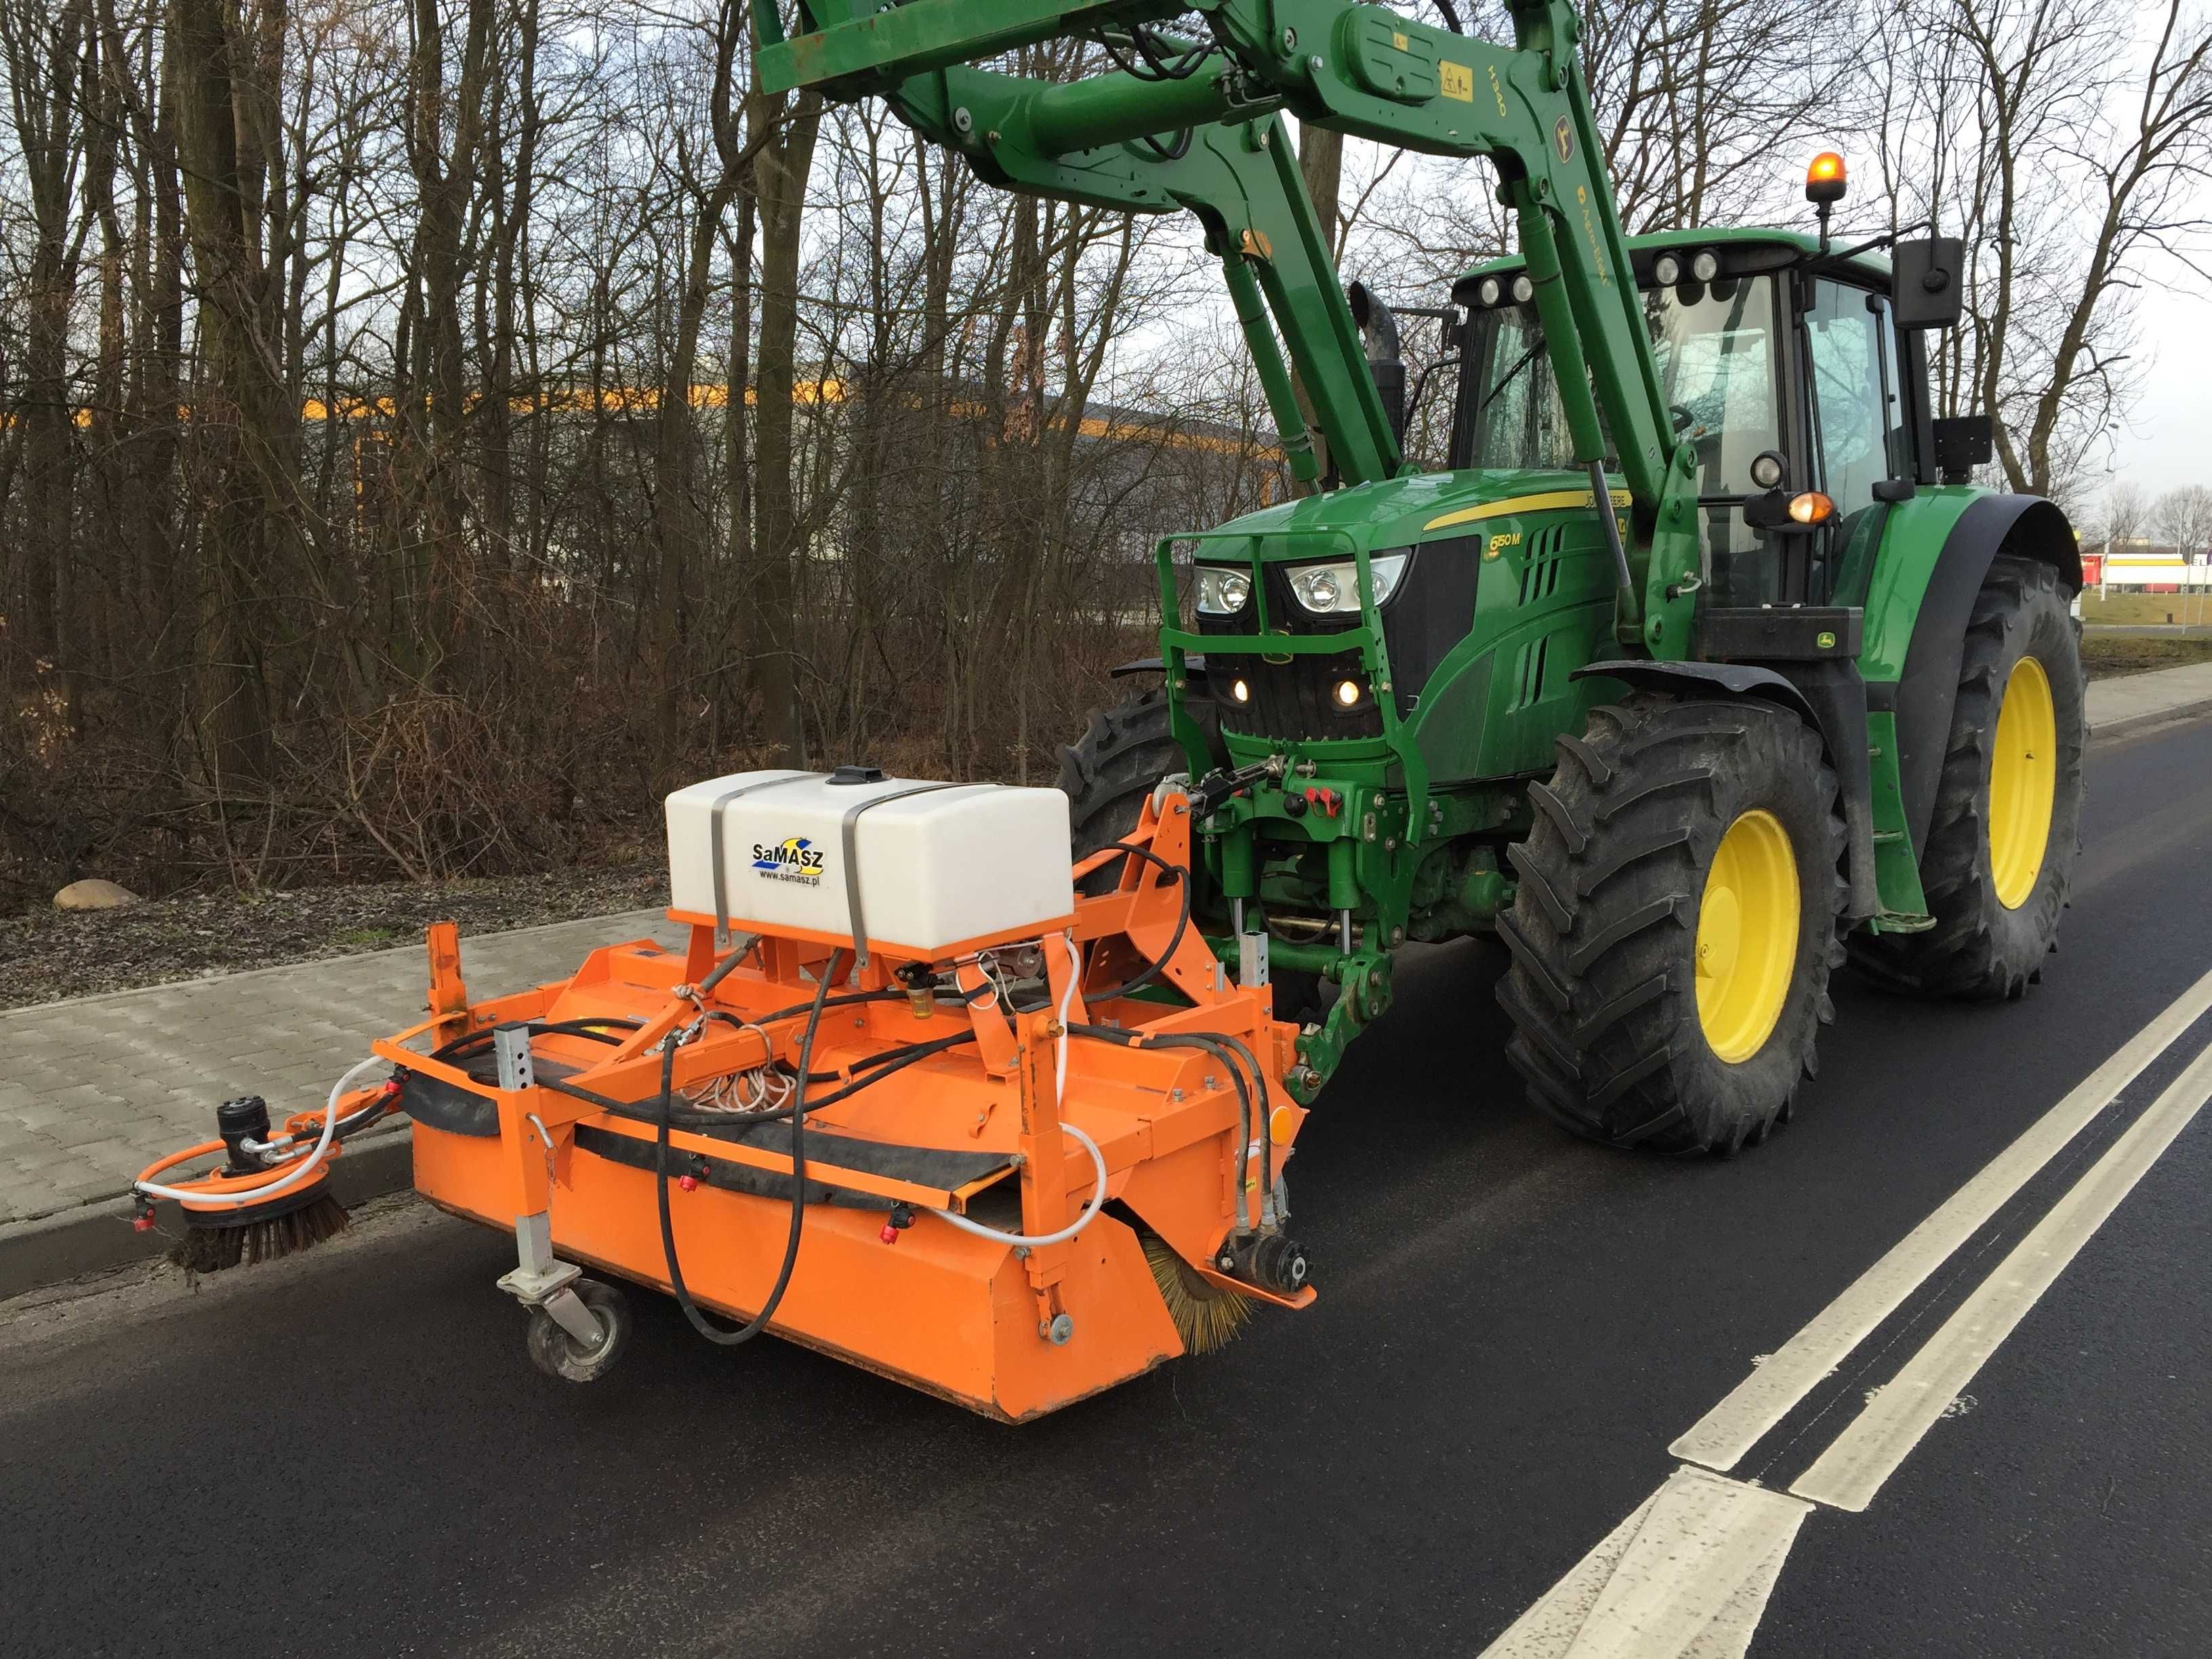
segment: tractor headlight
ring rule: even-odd
[[[1680,260],[1672,253],[1660,255],[1655,261],[1653,268],[1654,277],[1659,285],[1665,288],[1672,288],[1680,285],[1682,272]]]
[[[1534,290],[1532,279],[1526,274],[1516,276],[1512,286],[1513,299],[1518,303],[1526,304],[1532,301]]]
[[[1495,307],[1500,303],[1504,296],[1504,288],[1498,278],[1493,276],[1483,278],[1478,289],[1478,295],[1480,304],[1486,307]]]
[[[1243,610],[1250,597],[1252,581],[1248,572],[1229,567],[1201,565],[1196,567],[1196,609],[1200,613],[1211,615],[1232,615]]]
[[[1717,252],[1711,250],[1700,250],[1692,257],[1691,272],[1697,282],[1710,284],[1719,276],[1720,265]]]
[[[1345,561],[1296,567],[1287,574],[1293,595],[1304,610],[1316,615],[1358,613],[1360,608],[1356,562]],[[1402,578],[1410,556],[1407,550],[1373,556],[1370,562],[1376,606],[1388,603]]]

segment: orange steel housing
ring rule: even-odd
[[[1269,1137],[1279,1170],[1306,1115],[1274,1082],[1292,1064],[1296,1026],[1273,1019],[1270,991],[1231,984],[1194,927],[1186,928],[1160,975],[1190,1006],[1133,997],[1090,1003],[1170,948],[1182,897],[1153,865],[1126,857],[1115,890],[1079,899],[1071,928],[1042,939],[1054,1007],[1009,1017],[994,993],[920,1018],[903,998],[829,1009],[820,1020],[811,1070],[843,1077],[873,1054],[974,1029],[975,1041],[925,1058],[845,1100],[808,1113],[808,1177],[884,1203],[878,1209],[810,1202],[793,1279],[769,1329],[992,1416],[1023,1421],[1139,1374],[1183,1352],[1128,1216],[1155,1232],[1209,1281],[1286,1307],[1310,1303],[1310,1286],[1286,1297],[1217,1274],[1211,1263],[1237,1217],[1240,1103],[1221,1062],[1208,1052],[1068,1038],[1065,1093],[1055,1090],[1056,1013],[1075,965],[1064,938],[1083,957],[1068,1018],[1143,1032],[1225,1033],[1243,1039],[1261,1062],[1245,1203],[1253,1218],[1261,1212],[1257,1137]],[[544,1086],[548,1060],[580,1068],[560,1080],[653,1111],[659,1096],[663,1038],[697,1019],[702,1006],[690,993],[716,963],[714,919],[671,911],[690,932],[681,954],[642,939],[596,949],[572,978],[477,1005],[467,1003],[450,936],[432,936],[432,1019],[374,1046],[381,1056],[496,1103],[498,1138],[451,1133],[417,1121],[414,1138],[416,1187],[441,1208],[502,1230],[544,1209],[559,1255],[649,1286],[668,1288],[651,1164],[655,1127]],[[777,1276],[789,1224],[787,1155],[675,1127],[671,1146],[786,1177],[766,1195],[670,1181],[672,1224],[686,1285],[696,1303],[737,1319],[754,1314]],[[597,1015],[643,1021],[617,1048],[553,1033],[534,1038],[538,1085],[508,1093],[403,1045],[517,1020],[572,1021]],[[767,933],[756,956],[721,980],[702,1005],[750,1020],[811,1001],[829,944]],[[712,1021],[677,1050],[673,1079],[680,1090],[775,1059],[795,1064],[804,1015],[743,1030]],[[835,1165],[834,1139],[814,1130],[910,1147],[998,1154],[988,1173],[950,1190]],[[1058,1125],[1064,1118],[1097,1141],[1108,1170],[1109,1206],[1071,1241],[1026,1249],[963,1233],[933,1211],[978,1212],[987,1225],[1044,1237],[1078,1217],[1095,1186],[1091,1158]],[[1190,823],[1187,800],[1173,795],[1129,837],[1188,876]],[[854,988],[890,988],[904,961],[896,945],[873,940]],[[577,1145],[580,1127],[642,1141],[641,1169]],[[912,1227],[882,1237],[891,1203],[912,1206]],[[933,955],[939,967],[973,956],[974,942]],[[979,968],[961,972],[963,989],[990,990]],[[1047,1334],[1063,1312],[1074,1326],[1064,1345]],[[1077,866],[1080,876],[1115,859],[1110,850]]]

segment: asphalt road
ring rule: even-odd
[[[1037,1424],[1010,1430],[786,1344],[713,1349],[664,1300],[641,1296],[632,1356],[600,1385],[562,1386],[528,1368],[520,1315],[492,1284],[513,1259],[507,1241],[404,1205],[367,1218],[349,1243],[186,1291],[157,1280],[15,1313],[0,1336],[0,1651],[45,1655],[514,1653],[1413,1655],[1478,1653],[1669,1475],[1668,1443],[2212,963],[2212,724],[2197,722],[2096,748],[2077,902],[2039,993],[2010,1007],[1921,1006],[1849,986],[1795,1122],[1742,1159],[1677,1165],[1568,1141],[1523,1107],[1500,1059],[1495,951],[1470,943],[1419,958],[1387,1024],[1362,1041],[1302,1140],[1292,1182],[1322,1298],[1304,1315],[1262,1314],[1224,1353],[1179,1363]],[[2201,1655],[2211,1650],[2212,1378],[2212,1122],[2200,1116],[2161,1158],[1862,1515],[1820,1510],[1807,1519],[1751,1647],[1753,1656]],[[2204,1026],[2171,1050],[1735,1472],[1779,1488],[2207,1040]]]

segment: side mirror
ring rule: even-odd
[[[1899,241],[1893,246],[1893,314],[1899,328],[1917,330],[1943,329],[1957,326],[1963,316],[1965,293],[1964,244],[1960,239],[1932,237]]]

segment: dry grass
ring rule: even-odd
[[[2080,651],[2087,677],[2092,680],[2120,677],[2212,661],[2212,638],[2135,636],[2084,634]]]
[[[72,913],[46,908],[0,920],[0,1008],[414,944],[428,921],[450,916],[467,932],[485,932],[665,905],[665,868],[656,861],[447,883],[386,883],[329,886],[246,896],[224,892],[185,895],[106,911]]]

